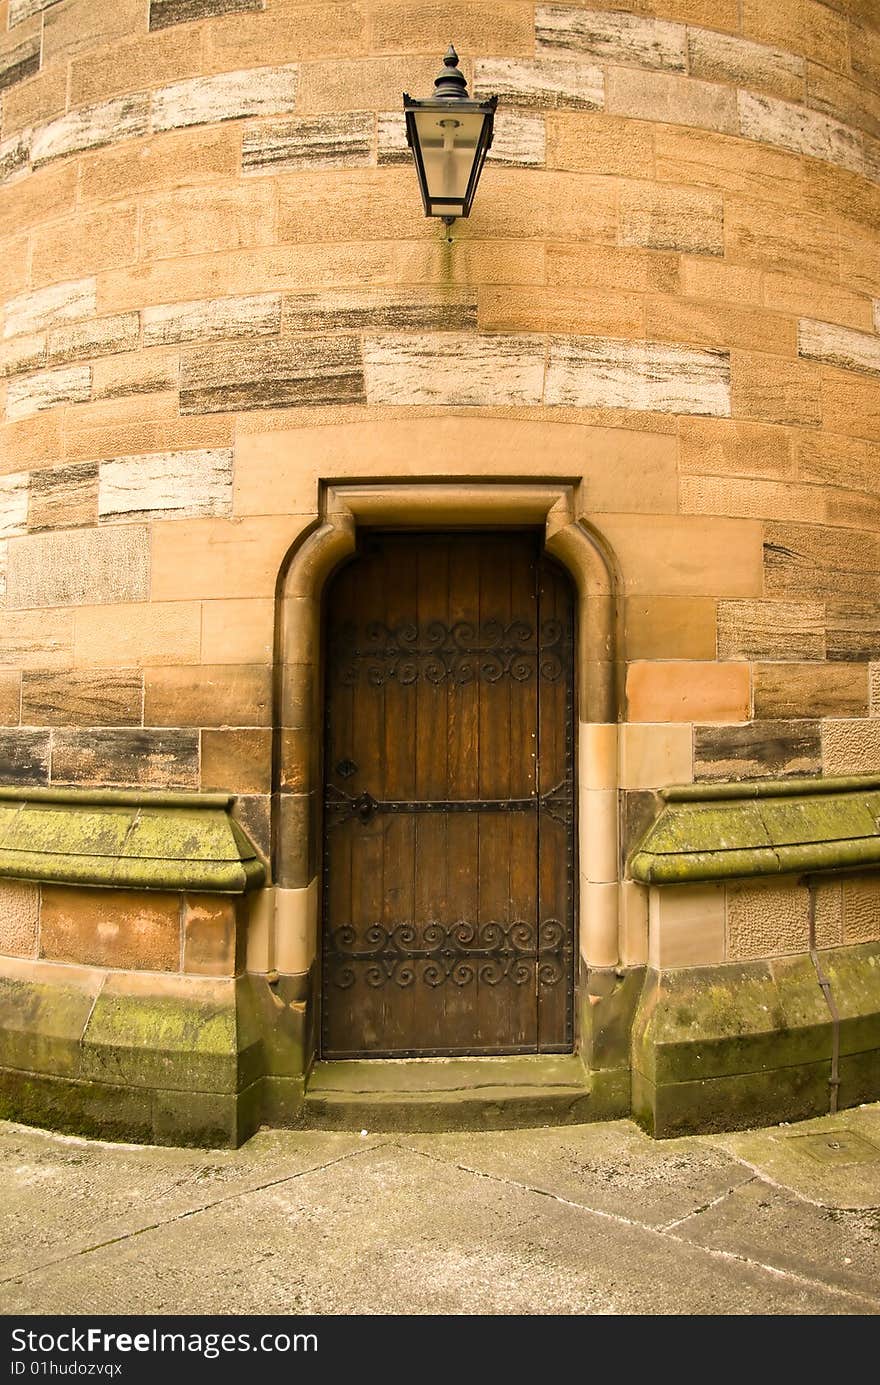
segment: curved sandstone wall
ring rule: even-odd
[[[880,334],[880,10],[875,0],[640,0],[630,6],[236,0],[0,0],[0,407],[0,518],[5,574],[0,640],[0,778],[4,783],[230,790],[255,841],[269,847],[275,586],[285,553],[317,517],[319,479],[450,475],[580,479],[580,509],[614,550],[623,583],[626,706],[619,767],[631,835],[643,826],[657,786],[694,779],[880,770]],[[426,95],[450,37],[477,94],[500,94],[496,142],[470,219],[446,229],[422,216],[399,109],[402,90]],[[43,942],[32,888],[0,926],[0,951],[104,964],[87,942]],[[736,921],[719,925],[688,964],[773,951],[775,925],[740,949]],[[624,927],[623,960],[645,960],[645,909],[634,903]]]

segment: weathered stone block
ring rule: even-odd
[[[172,664],[190,665],[199,662],[201,605],[196,601],[179,602],[160,601],[153,604],[135,604],[126,606],[122,621],[118,610],[112,606],[85,608],[76,611],[75,663],[78,667],[127,666],[135,669],[147,665]],[[59,661],[65,647],[59,634]],[[18,633],[18,642],[23,643],[23,635]]]
[[[799,661],[807,659],[822,660],[825,656],[824,606],[818,602],[720,601],[718,605],[718,654],[720,658],[755,660],[765,659]]]
[[[730,413],[729,358],[724,352],[695,350],[662,344],[591,338],[559,338],[551,338],[545,395],[546,404],[579,407],[616,407],[679,413],[724,416]]]
[[[537,6],[535,18],[537,49],[539,53],[552,52],[588,53],[607,60],[624,62],[646,67],[685,71],[687,64],[685,26],[623,13],[571,8],[567,6]]]
[[[818,664],[757,664],[753,670],[754,692],[754,715],[758,718],[780,718],[825,716],[864,717],[867,712],[867,672],[865,664],[824,663]]]
[[[251,116],[269,116],[295,110],[299,65],[293,64],[287,66],[255,68],[187,80],[158,89],[151,96],[152,128],[158,131]]]
[[[724,237],[727,256],[745,264],[755,264],[790,275],[799,274],[820,279],[826,276],[828,264],[837,264],[839,249],[837,229],[823,217],[806,215],[797,210],[797,203],[789,199],[789,205],[781,208],[766,204],[766,200],[743,200],[733,197],[726,200],[724,211]]]
[[[53,733],[52,758],[52,782],[59,784],[86,784],[94,786],[120,786],[194,789],[198,787],[198,732],[192,730],[90,729],[84,730],[58,730]]]
[[[728,86],[670,73],[611,67],[607,73],[606,108],[609,113],[631,118],[683,125],[727,133],[737,131],[736,93]]]
[[[806,362],[777,356],[772,358],[772,369],[768,369],[767,355],[734,350],[731,354],[731,378],[733,401],[733,412],[736,416],[780,424],[821,425],[823,404],[821,382],[817,368]]]
[[[804,95],[805,62],[802,57],[782,49],[702,28],[690,27],[688,33],[689,71],[697,77],[730,82],[734,85],[768,92],[781,97],[796,100]]]
[[[748,718],[750,711],[750,671],[746,663],[638,661],[628,665],[626,683],[628,717],[634,722],[741,721]]]
[[[99,520],[129,522],[133,519],[152,519],[230,514],[232,509],[233,454],[231,449],[201,449],[192,451],[121,457],[101,464],[99,472],[98,509]]]
[[[843,943],[850,944],[880,940],[880,881],[874,876],[847,878],[842,882]]]
[[[880,375],[880,336],[873,333],[863,332],[825,322],[802,318],[798,324],[798,352],[800,356],[816,360],[845,369],[864,371],[868,373]]]
[[[188,895],[184,898],[183,921],[183,972],[209,976],[233,976],[236,972],[236,903],[233,899],[207,895]]]
[[[0,539],[25,532],[27,525],[29,478],[27,473],[0,476]]]
[[[745,960],[807,951],[809,944],[806,890],[793,888],[790,883],[760,883],[728,886],[727,900],[728,954],[731,960]]]
[[[872,593],[880,593],[880,537],[869,532],[842,528],[828,529],[819,526],[776,523],[768,523],[765,533],[764,550],[765,591],[767,596],[805,600],[828,598],[839,601],[847,596],[863,598]]]
[[[7,389],[6,416],[12,420],[28,417],[35,413],[62,404],[81,403],[91,399],[91,369],[87,366],[77,365],[43,371],[33,375],[23,376],[10,381]]]
[[[149,17],[149,30],[162,29],[172,25],[237,13],[261,11],[265,9],[265,0],[150,0]]]
[[[99,726],[140,725],[142,718],[143,688],[141,674],[131,670],[108,669],[104,670],[68,670],[61,674],[41,671],[26,671],[22,674],[21,717],[23,726]]]
[[[823,159],[858,173],[864,173],[867,165],[858,133],[820,113],[766,96],[740,91],[737,95],[740,132],[747,137],[768,142],[796,153]]]
[[[154,726],[246,727],[269,726],[272,719],[272,665],[240,666],[226,664],[217,666],[200,665],[196,667],[172,666],[145,670],[144,679],[144,724]]]
[[[876,601],[842,600],[829,599],[826,605],[827,659],[832,660],[870,660],[880,658],[880,610]]]
[[[52,467],[32,473],[30,479],[30,496],[26,527],[31,531],[71,528],[95,524],[97,520],[98,465],[95,461],[68,466]]]
[[[8,27],[11,29],[33,15],[41,12],[61,2],[58,0],[9,0],[8,13]]]
[[[0,783],[8,785],[46,785],[49,779],[50,735],[49,731],[9,730],[0,730]]]
[[[476,60],[473,89],[474,99],[485,99],[491,95],[498,95],[504,107],[520,107],[528,109],[596,110],[604,106],[604,76],[602,68],[583,60],[542,56],[534,59],[516,58]]]
[[[56,284],[49,287],[20,294],[5,304],[4,338],[22,334],[32,334],[51,327],[97,315],[97,286],[94,277]]]
[[[178,971],[180,967],[181,937],[181,898],[174,894],[43,886],[40,928],[40,956],[51,960],[114,968],[154,971]]]
[[[251,174],[270,173],[286,169],[309,168],[336,168],[366,166],[374,163],[375,115],[371,112],[347,112],[336,115],[301,117],[272,125],[262,125],[246,132],[242,143],[242,172]]]
[[[357,289],[310,294],[287,295],[284,299],[284,328],[286,332],[375,331],[379,329],[423,331],[475,329],[477,325],[477,297],[475,291],[464,288],[445,288],[424,287]]]
[[[208,300],[147,307],[142,312],[144,347],[180,342],[220,340],[234,338],[273,335],[281,329],[281,296],[276,294],[261,294],[244,297]]]
[[[127,313],[78,323],[55,329],[48,334],[46,355],[48,363],[52,364],[134,350],[138,346],[140,335],[140,322],[138,313]]]
[[[201,734],[201,790],[241,794],[269,794],[272,786],[272,735],[269,729],[205,729]]]
[[[30,172],[31,133],[29,129],[15,134],[0,143],[0,187]]]
[[[619,212],[620,240],[623,245],[640,245],[655,249],[669,249],[703,254],[722,255],[724,248],[722,197],[714,192],[636,184],[621,187]]]
[[[843,720],[832,719],[822,720],[822,756],[823,772],[829,775],[846,775],[868,773],[877,773],[880,769],[880,718],[862,719],[851,718]]]
[[[741,726],[695,726],[694,731],[694,771],[696,779],[742,779],[818,773],[822,767],[819,721],[783,721],[757,721]]]
[[[35,957],[37,952],[40,900],[38,887],[30,882],[3,880],[0,884],[0,953],[10,956]]]
[[[7,52],[0,54],[0,92],[36,74],[40,67],[40,35],[36,33],[27,38]]]
[[[363,341],[367,402],[371,404],[481,404],[491,401],[493,405],[538,404],[541,400],[544,372],[544,339],[527,336],[498,336],[452,334],[370,335]]]
[[[14,607],[63,606],[146,600],[149,594],[149,534],[145,527],[109,528],[99,530],[81,530],[31,535],[10,541],[7,586],[7,604]]]
[[[712,659],[716,652],[716,633],[715,602],[709,598],[693,597],[647,597],[627,597],[625,604],[625,647],[629,658],[636,659]]]
[[[364,380],[360,344],[355,338],[344,337],[311,337],[274,343],[257,343],[245,348],[222,347],[185,352],[182,358],[180,404],[182,413],[228,412],[242,409],[364,402]]]
[[[4,611],[0,612],[0,664],[27,669],[65,669],[71,666],[73,655],[73,632],[72,613],[63,611]]]
[[[33,166],[37,168],[57,158],[110,144],[122,139],[146,134],[149,130],[149,98],[145,93],[124,96],[73,111],[37,129],[33,137],[31,155]]]

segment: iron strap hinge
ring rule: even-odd
[[[566,822],[571,811],[571,786],[564,783],[556,786],[543,795],[508,799],[402,800],[378,800],[366,790],[355,797],[332,785],[328,786],[325,798],[325,808],[335,814],[336,824],[342,823],[356,817],[366,824],[376,813],[437,813],[528,812],[542,809]]]

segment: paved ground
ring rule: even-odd
[[[880,1104],[805,1124],[742,1134],[653,1143],[629,1122],[503,1133],[398,1136],[263,1131],[239,1151],[204,1152],[118,1146],[56,1136],[0,1122],[0,1313],[154,1313],[753,1314],[875,1314],[880,1312]]]

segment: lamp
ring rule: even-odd
[[[408,143],[413,152],[426,217],[440,216],[448,227],[457,217],[468,217],[485,159],[492,142],[494,117],[498,99],[495,95],[480,103],[468,97],[466,79],[458,69],[459,58],[451,43],[443,60],[444,66],[434,83],[434,97],[417,101],[404,92],[403,99]]]

